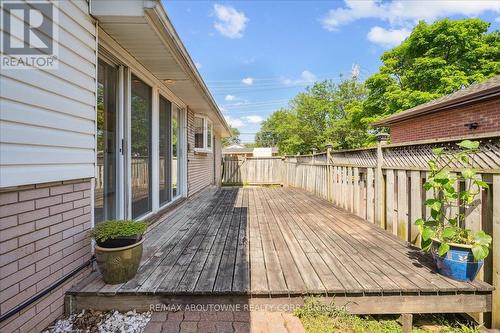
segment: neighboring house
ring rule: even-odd
[[[395,144],[438,139],[448,139],[491,134],[500,136],[500,75],[481,83],[472,85],[456,92],[396,114],[371,124],[377,127],[386,127],[390,128],[391,142]]]
[[[265,148],[267,147],[255,148],[248,148],[242,145],[232,145],[227,147],[223,148],[222,153],[223,156],[238,157],[269,157],[278,155],[278,147],[272,147]]]
[[[92,248],[87,233],[93,225],[107,219],[148,219],[183,198],[193,195],[208,186],[221,183],[221,138],[231,135],[228,126],[159,1],[76,0],[51,2],[58,11],[58,69],[1,69],[0,81],[0,332],[39,331],[63,313],[64,293],[69,287],[89,274]],[[17,38],[3,31],[3,38]]]

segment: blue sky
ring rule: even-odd
[[[446,17],[454,18],[479,17],[493,24],[491,29],[500,29],[500,1],[409,1],[395,0],[382,2],[373,0],[359,1],[234,1],[228,2],[163,0],[168,14],[203,77],[230,124],[240,129],[242,142],[253,142],[255,133],[259,130],[261,121],[278,108],[285,107],[292,97],[316,80],[327,79],[338,80],[340,75],[350,76],[354,63],[359,70],[359,76],[362,81],[378,69],[381,54],[403,40],[419,20],[430,22]]]

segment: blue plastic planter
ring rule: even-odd
[[[483,265],[484,261],[475,261],[470,247],[462,246],[450,245],[450,250],[443,256],[438,255],[439,242],[434,240],[431,248],[431,252],[437,267],[438,272],[443,275],[459,281],[473,281]]]

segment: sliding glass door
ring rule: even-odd
[[[99,59],[98,66],[97,99],[97,130],[96,134],[97,156],[97,163],[96,176],[94,190],[94,218],[96,223],[115,218],[117,213],[117,205],[116,201],[117,195],[117,137],[118,133],[117,128],[118,119],[117,104],[117,92],[118,72],[117,67],[109,64]]]
[[[170,162],[172,154],[171,143],[171,111],[172,103],[160,95],[159,104],[159,198],[160,202],[159,205],[161,206],[171,201],[172,197],[171,189],[170,185],[172,181],[171,172],[171,164]]]
[[[180,155],[180,110],[176,105],[173,109],[172,116],[171,128],[172,134],[172,166],[171,170],[172,184],[172,195],[175,199],[180,193],[179,189],[180,169],[181,171],[180,162],[181,162]]]
[[[152,207],[151,185],[152,181],[152,121],[152,89],[137,77],[132,74],[131,81],[131,152],[130,156],[131,160],[131,184],[132,206],[132,218],[137,218],[151,211]]]

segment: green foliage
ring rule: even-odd
[[[422,238],[422,246],[423,250],[429,250],[432,243],[432,238],[439,240],[438,255],[443,256],[450,250],[450,243],[471,245],[474,258],[478,261],[487,257],[492,238],[483,231],[474,232],[469,229],[463,227],[467,213],[476,206],[480,204],[480,200],[475,198],[480,194],[482,188],[487,188],[488,184],[478,178],[474,169],[470,167],[471,157],[479,149],[479,142],[475,141],[465,140],[457,144],[459,150],[455,152],[449,152],[442,148],[433,148],[433,154],[437,157],[429,162],[430,176],[423,186],[426,191],[433,191],[433,198],[426,200],[425,205],[430,208],[431,216],[428,220],[418,219],[415,223],[419,227]],[[459,173],[455,174],[448,171],[452,164],[461,164],[467,166]],[[456,189],[461,182],[465,184],[465,189],[461,191]]]
[[[432,24],[428,24],[422,21],[413,30],[409,37],[398,46],[384,53],[382,57],[383,63],[378,72],[370,77],[366,82],[369,93],[363,108],[363,117],[367,120],[375,120],[402,110],[408,109],[488,78],[500,73],[500,35],[498,31],[488,33],[489,23],[478,19],[469,19],[453,20],[445,19]]]
[[[240,137],[240,131],[236,128],[231,127],[230,129],[231,131],[231,136],[227,138],[222,138],[221,143],[222,143],[222,147],[226,147],[231,145],[238,144],[241,142]]]
[[[256,142],[261,146],[278,146],[282,154],[310,153],[313,148],[324,150],[325,143],[332,143],[335,149],[352,149],[375,144],[375,133],[381,129],[370,129],[370,123],[389,115],[411,108],[486,79],[500,73],[500,33],[496,31],[488,32],[490,24],[480,19],[469,19],[453,20],[445,19],[431,24],[420,22],[414,29],[408,38],[398,46],[384,53],[381,58],[382,64],[378,71],[362,83],[351,79],[343,80],[338,84],[328,81],[318,82],[304,92],[298,94],[290,103],[289,107],[275,111],[263,124],[256,136]]]
[[[310,153],[313,148],[322,151],[326,142],[333,143],[335,149],[343,149],[363,146],[369,139],[369,135],[366,130],[366,124],[361,124],[357,115],[361,112],[362,102],[366,95],[364,85],[355,80],[349,79],[336,84],[329,80],[318,82],[304,92],[298,94],[290,103],[288,108],[275,111],[271,116],[262,123],[261,129],[256,136],[256,143],[261,146],[279,146],[280,153],[285,154]]]
[[[396,321],[397,316],[358,316],[348,314],[343,308],[337,307],[334,303],[326,304],[321,304],[320,298],[309,297],[305,299],[305,304],[293,313],[300,319],[307,333],[341,333],[345,332],[358,333],[402,333],[402,326]],[[415,315],[414,326],[412,333],[436,332],[445,333],[480,333],[479,328],[452,315]],[[430,325],[431,330],[426,330],[423,325]]]
[[[97,241],[103,242],[109,239],[114,239],[120,237],[127,237],[141,235],[146,231],[148,224],[144,222],[128,220],[110,220],[97,224],[89,233],[90,237],[91,237]]]

